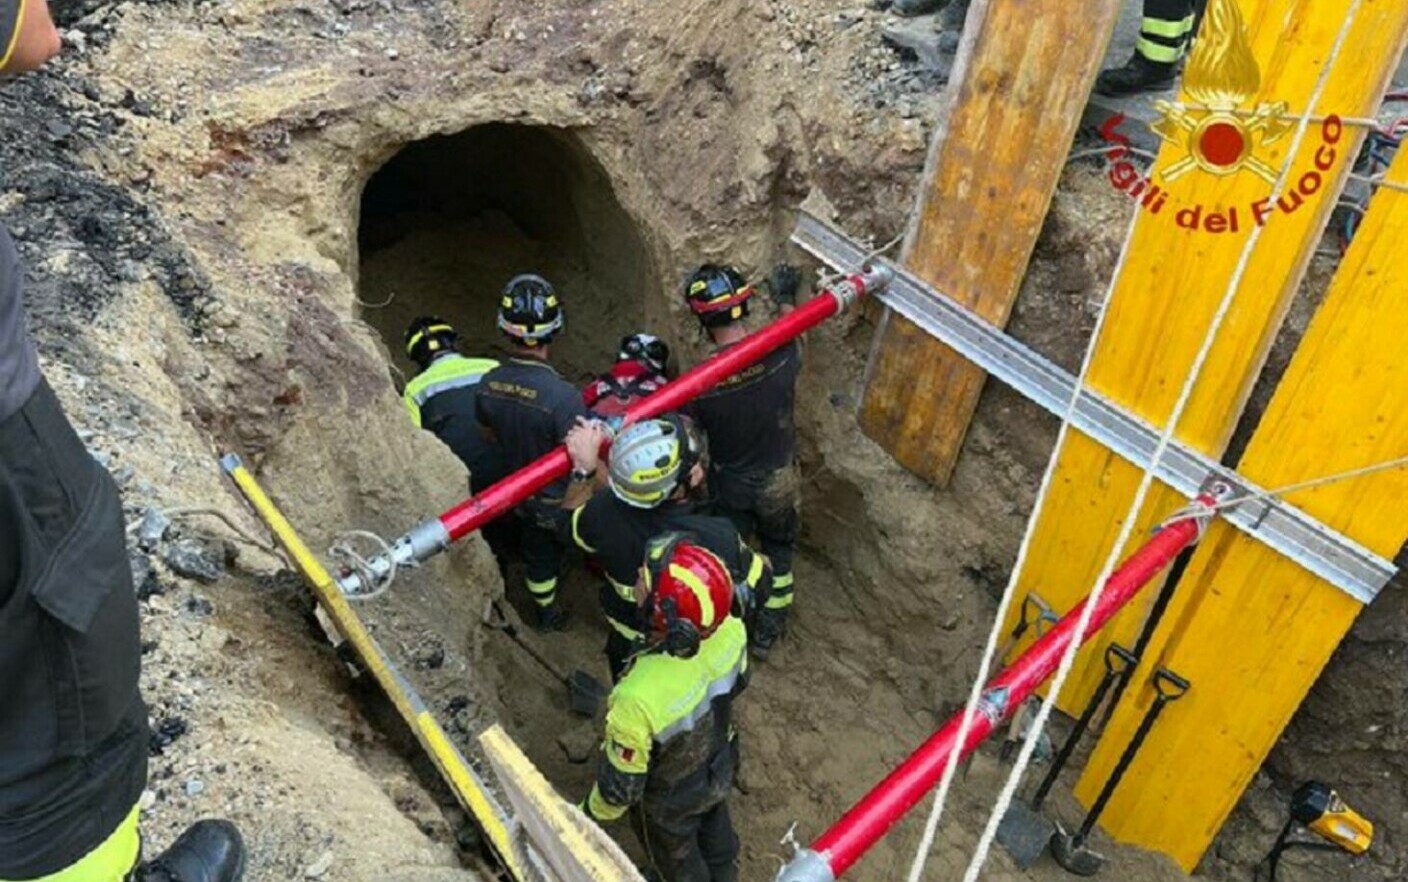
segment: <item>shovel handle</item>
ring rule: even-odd
[[[1161,667],[1154,673],[1153,684],[1159,698],[1164,702],[1175,701],[1184,696],[1191,687],[1191,683],[1167,668]]]

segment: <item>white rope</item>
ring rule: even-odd
[[[347,599],[353,601],[366,601],[380,596],[391,588],[397,576],[398,566],[392,565],[383,575],[378,573],[371,560],[379,557],[389,561],[392,556],[392,548],[389,542],[378,534],[365,530],[349,530],[339,535],[328,551],[329,558],[345,565],[358,574],[361,585],[366,586],[366,590],[352,593],[343,592]],[[352,545],[352,539],[364,539],[377,548],[371,558],[363,556]]]
[[[1170,415],[1124,520],[1119,535],[1113,544],[1077,621],[1076,627],[1049,688],[1047,699],[1039,709],[963,877],[963,882],[976,882],[989,854],[999,825],[1015,797],[1016,790],[1034,753],[1036,745],[1070,673],[1099,600],[1127,542],[1152,483],[1154,471],[1166,452],[1249,265],[1251,256],[1264,228],[1259,226],[1250,234]],[[1353,0],[1333,46],[1319,75],[1272,193],[1273,200],[1281,194],[1309,127],[1311,114],[1318,104],[1363,0]]]
[[[1018,585],[1034,535],[1037,518],[1052,482],[1056,464],[1085,384],[1095,346],[1105,322],[1114,287],[1128,259],[1139,211],[1132,211],[1121,251],[1085,351],[1080,372],[1062,417],[1057,437],[1039,488],[1033,510],[1033,516],[1028,520],[1015,563],[997,610],[980,665],[964,713],[957,740],[958,745],[965,743],[975,717],[978,704],[989,677],[996,650],[1003,636],[1003,627]],[[948,759],[908,877],[908,882],[918,882],[924,870],[957,770],[959,751],[955,750]]]
[[[1236,507],[1249,502],[1279,498],[1287,494],[1332,484],[1366,475],[1397,468],[1408,467],[1408,456],[1402,456],[1369,465],[1330,474],[1282,486],[1241,497],[1237,497],[1215,503],[1212,509],[1217,510]]]

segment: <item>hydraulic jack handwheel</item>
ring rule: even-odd
[[[1061,866],[1071,873],[1084,876],[1094,876],[1106,862],[1105,856],[1088,848],[1087,843],[1090,834],[1122,778],[1137,755],[1149,733],[1168,704],[1184,696],[1192,684],[1165,668],[1160,667],[1154,674],[1152,680],[1156,693],[1154,700],[1125,749],[1076,834],[1068,834],[1058,823],[1056,832],[1051,839],[1051,848],[1053,856]]]

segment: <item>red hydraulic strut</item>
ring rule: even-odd
[[[800,850],[777,877],[777,882],[832,882],[843,874],[898,822],[917,802],[937,784],[952,753],[957,750],[962,761],[1054,673],[1073,636],[1086,601],[1081,602],[990,683],[977,706],[964,743],[958,743],[964,713],[962,709],[806,849]],[[1111,574],[1094,610],[1081,643],[1088,641],[1183,549],[1196,541],[1200,533],[1199,517],[1191,514],[1164,527]],[[1218,490],[1199,494],[1198,501],[1211,506]]]
[[[624,417],[625,425],[678,409],[709,389],[839,312],[859,298],[883,289],[893,276],[890,269],[875,264],[841,280],[801,306],[703,362],[629,408]],[[563,445],[433,519],[422,523],[393,543],[390,554],[379,554],[369,561],[372,579],[382,577],[394,567],[426,560],[566,475],[572,466]],[[351,571],[338,578],[339,588],[352,595],[369,589],[367,575]]]

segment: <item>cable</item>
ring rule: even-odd
[[[282,557],[279,548],[272,543],[263,541],[253,537],[234,521],[232,517],[224,512],[215,508],[190,506],[192,507],[176,507],[160,512],[173,521],[196,515],[204,515],[214,517],[220,520],[235,534],[234,539],[242,542],[276,557]],[[126,526],[125,534],[130,535],[140,529],[143,519],[139,518]]]
[[[1068,164],[1077,160],[1100,155],[1108,156],[1111,151],[1120,150],[1124,154],[1132,154],[1151,161],[1156,160],[1157,156],[1155,153],[1131,146],[1116,144],[1094,148],[1089,148],[1074,152],[1067,157],[1066,163]]]
[[[363,556],[352,547],[350,540],[359,538],[368,540],[377,547],[372,557],[390,560],[392,555],[392,545],[378,534],[365,530],[349,530],[340,534],[328,550],[328,557],[345,565],[357,573],[362,585],[374,587],[367,591],[354,593],[344,592],[344,596],[353,601],[364,601],[379,597],[391,588],[397,576],[398,566],[392,566],[380,575],[373,566],[371,560]]]
[[[1232,508],[1248,502],[1278,498],[1290,493],[1324,486],[1366,475],[1397,468],[1408,467],[1408,455],[1364,466],[1294,483],[1217,503],[1213,506],[1214,510]]]
[[[1258,226],[1250,234],[1168,419],[1116,539],[1077,621],[1076,628],[1048,690],[1047,699],[1039,709],[963,877],[963,882],[975,882],[985,863],[1000,823],[1014,799],[1016,790],[1034,753],[1037,742],[1071,671],[1099,599],[1129,537],[1152,484],[1154,470],[1166,452],[1249,265],[1251,256],[1264,228]],[[1363,0],[1353,0],[1317,80],[1272,193],[1273,199],[1282,193],[1309,126],[1311,113],[1318,104]],[[917,874],[912,874],[910,882],[917,882]]]

